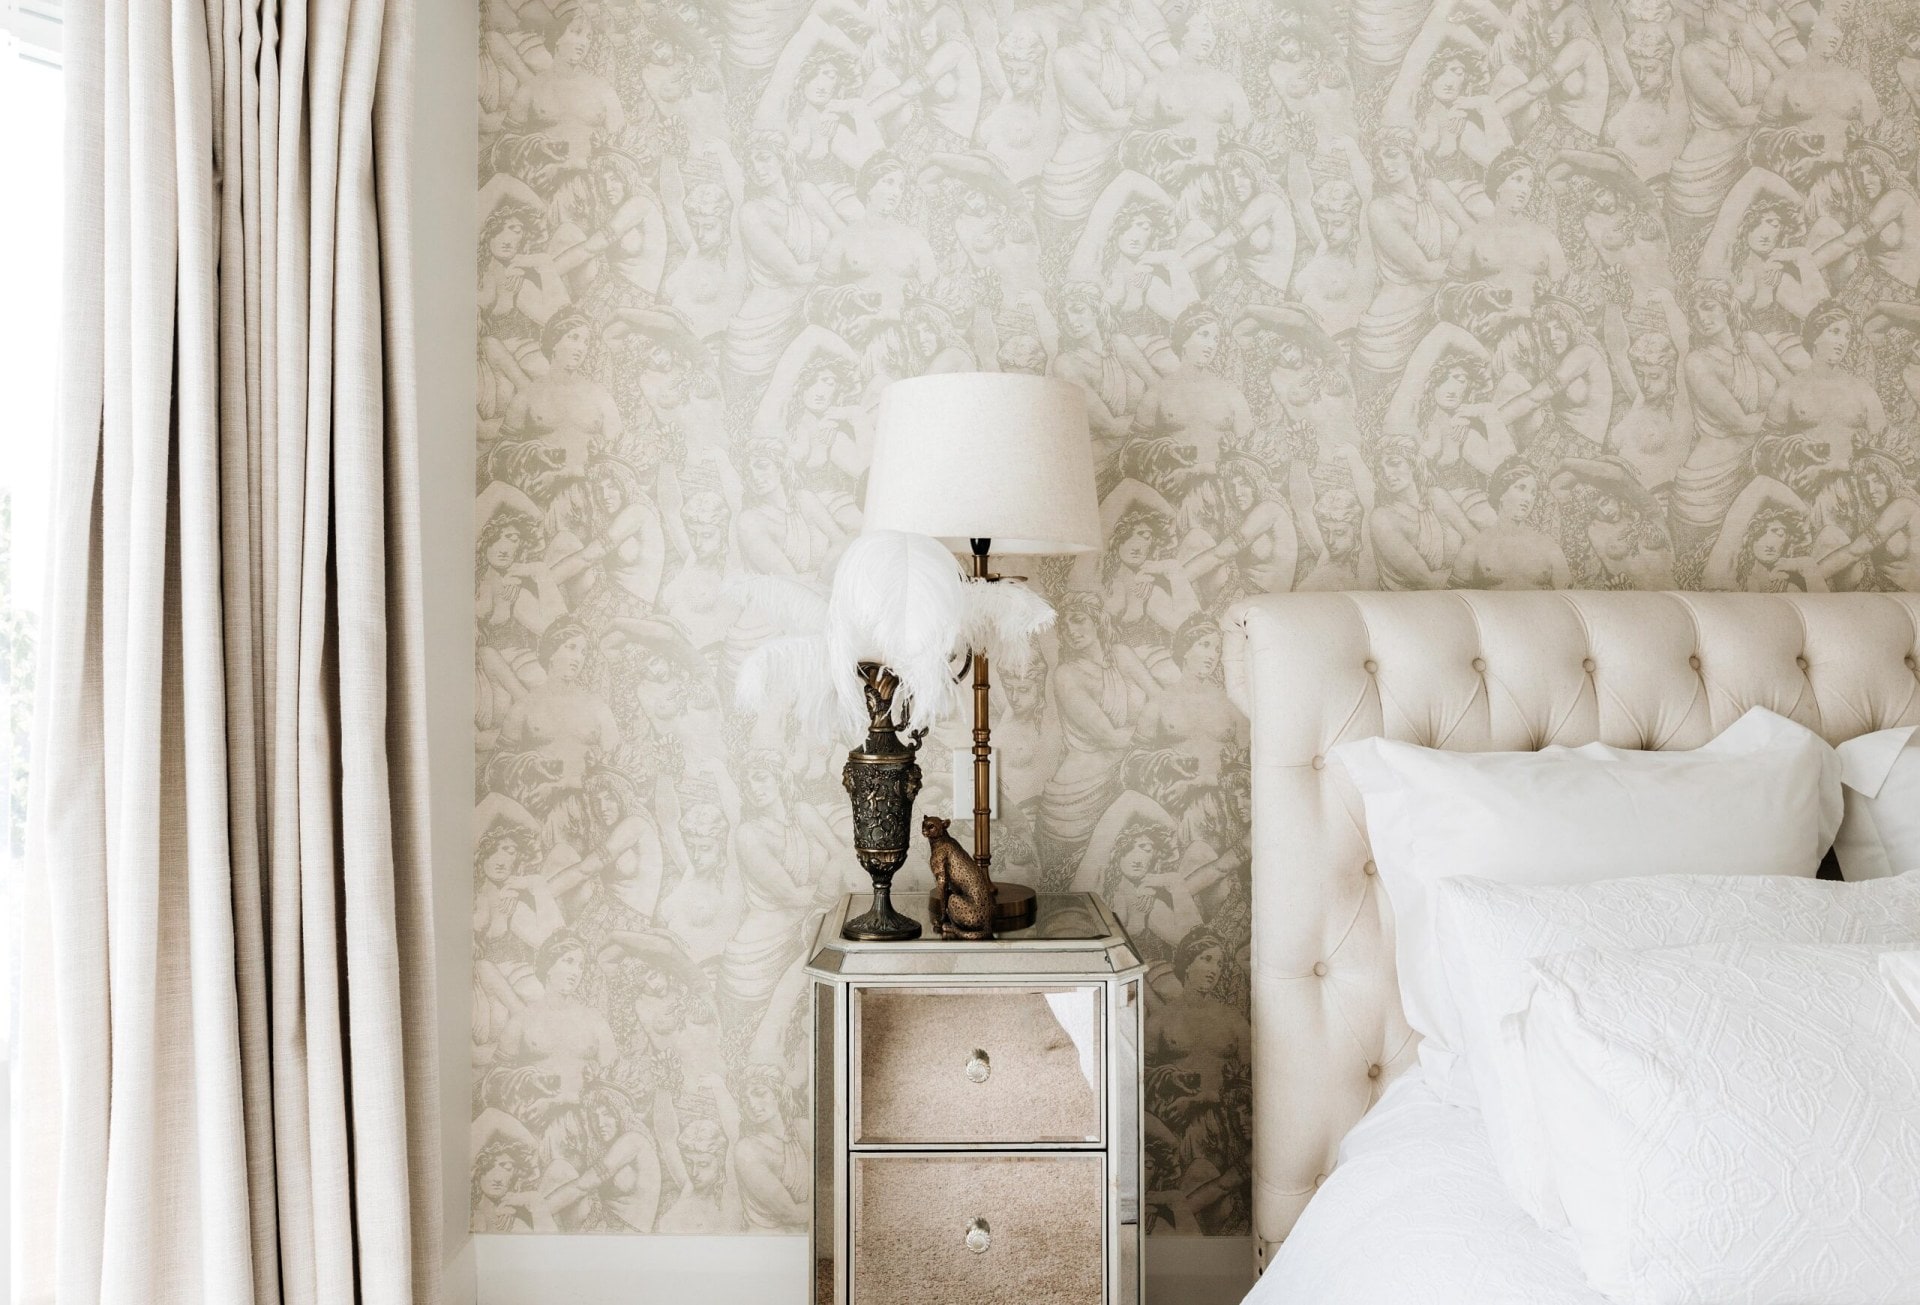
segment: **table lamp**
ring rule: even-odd
[[[1051,555],[1095,551],[1103,543],[1095,486],[1091,440],[1082,389],[1059,379],[1011,373],[941,373],[894,382],[881,395],[863,516],[864,531],[899,530],[931,536],[968,559],[972,577],[992,582],[990,555]],[[982,648],[971,650],[973,704],[974,860],[991,876],[991,753],[988,655]],[[1022,884],[997,884],[996,929],[1017,929],[1032,923],[1035,911],[1034,890]]]

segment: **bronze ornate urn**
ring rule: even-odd
[[[866,740],[849,754],[841,777],[851,800],[856,854],[873,881],[874,896],[870,910],[845,922],[841,936],[858,941],[907,941],[921,936],[921,925],[896,911],[890,897],[892,879],[906,858],[911,842],[912,806],[923,780],[915,757],[925,731],[915,731],[904,742],[893,719],[894,698],[900,683],[892,670],[876,662],[861,661],[858,668],[869,719]]]

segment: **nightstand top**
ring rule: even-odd
[[[839,932],[847,919],[866,910],[871,902],[868,894],[848,894],[822,921],[809,956],[807,969],[820,978],[1025,975],[1059,974],[1109,978],[1140,972],[1145,964],[1122,926],[1098,895],[1090,893],[1039,893],[1035,923],[1027,928],[1004,932],[985,942],[942,940],[928,924],[927,894],[911,891],[896,894],[895,908],[923,926],[922,938],[904,942],[872,942],[844,939]]]

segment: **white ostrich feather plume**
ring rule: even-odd
[[[806,736],[831,739],[842,735],[840,678],[853,678],[852,669],[834,663],[824,634],[778,636],[758,646],[744,659],[735,682],[735,700],[751,712],[791,716]]]
[[[829,601],[816,584],[790,576],[749,574],[728,577],[722,584],[722,595],[764,619],[780,630],[789,634],[818,634],[825,629]]]
[[[865,701],[853,667],[863,659],[889,666],[898,679],[908,728],[927,729],[950,713],[956,699],[950,659],[967,626],[963,580],[955,557],[928,536],[881,530],[854,539],[838,562],[829,606],[827,638],[840,689],[842,723],[856,731],[865,729]]]
[[[1018,675],[1030,669],[1035,652],[1035,637],[1053,625],[1056,613],[1050,604],[1023,584],[1009,579],[995,582],[970,578],[964,581],[966,616],[963,638],[968,646],[985,651],[996,664]]]
[[[1053,623],[1054,610],[1038,595],[1016,583],[964,579],[954,555],[931,537],[903,532],[876,532],[856,538],[841,557],[827,601],[801,581],[759,576],[731,587],[731,594],[788,634],[768,640],[747,656],[736,680],[736,700],[750,711],[788,715],[810,736],[859,740],[867,726],[864,692],[856,671],[859,661],[876,661],[890,668],[900,682],[895,715],[908,729],[929,729],[958,709],[962,694],[954,679],[956,660],[977,647],[1015,674],[1029,668],[1035,652],[1035,636]]]

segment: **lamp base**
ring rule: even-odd
[[[996,900],[994,919],[996,931],[1007,931],[1031,927],[1037,919],[1037,896],[1034,889],[1023,884],[995,882]]]

